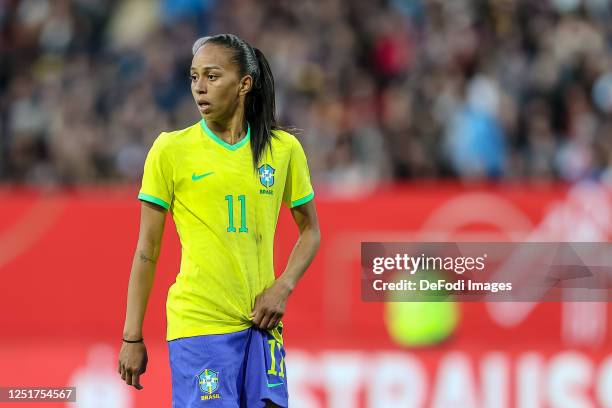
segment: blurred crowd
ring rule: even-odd
[[[202,34],[234,32],[265,52],[276,78],[279,122],[302,129],[299,136],[307,152],[313,181],[357,191],[391,180],[448,178],[500,180],[599,180],[612,184],[612,5],[610,0],[223,0],[1,0],[0,5],[0,180],[14,182],[57,184],[126,180],[138,181],[148,149],[159,132],[193,125],[200,118],[190,94],[188,72],[193,41]]]

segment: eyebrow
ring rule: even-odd
[[[199,68],[199,69],[204,70],[218,69],[222,69],[220,66],[216,65],[206,65],[206,66]],[[198,68],[198,67],[191,66],[190,70],[193,71],[198,69]]]

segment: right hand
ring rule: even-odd
[[[129,343],[123,342],[119,355],[119,364],[118,371],[122,378],[126,383],[128,385],[134,386],[137,390],[141,390],[143,387],[140,383],[140,375],[145,373],[148,360],[147,351],[144,342],[138,343]]]

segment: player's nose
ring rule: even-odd
[[[206,82],[201,76],[194,84],[194,91],[199,94],[205,94],[207,91]]]

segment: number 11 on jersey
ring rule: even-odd
[[[246,225],[246,195],[238,195],[238,201],[240,201],[241,213],[240,227],[237,232],[248,232],[248,229]],[[234,225],[233,208],[233,195],[226,195],[225,199],[228,203],[228,225],[227,232],[236,232],[236,229]]]

